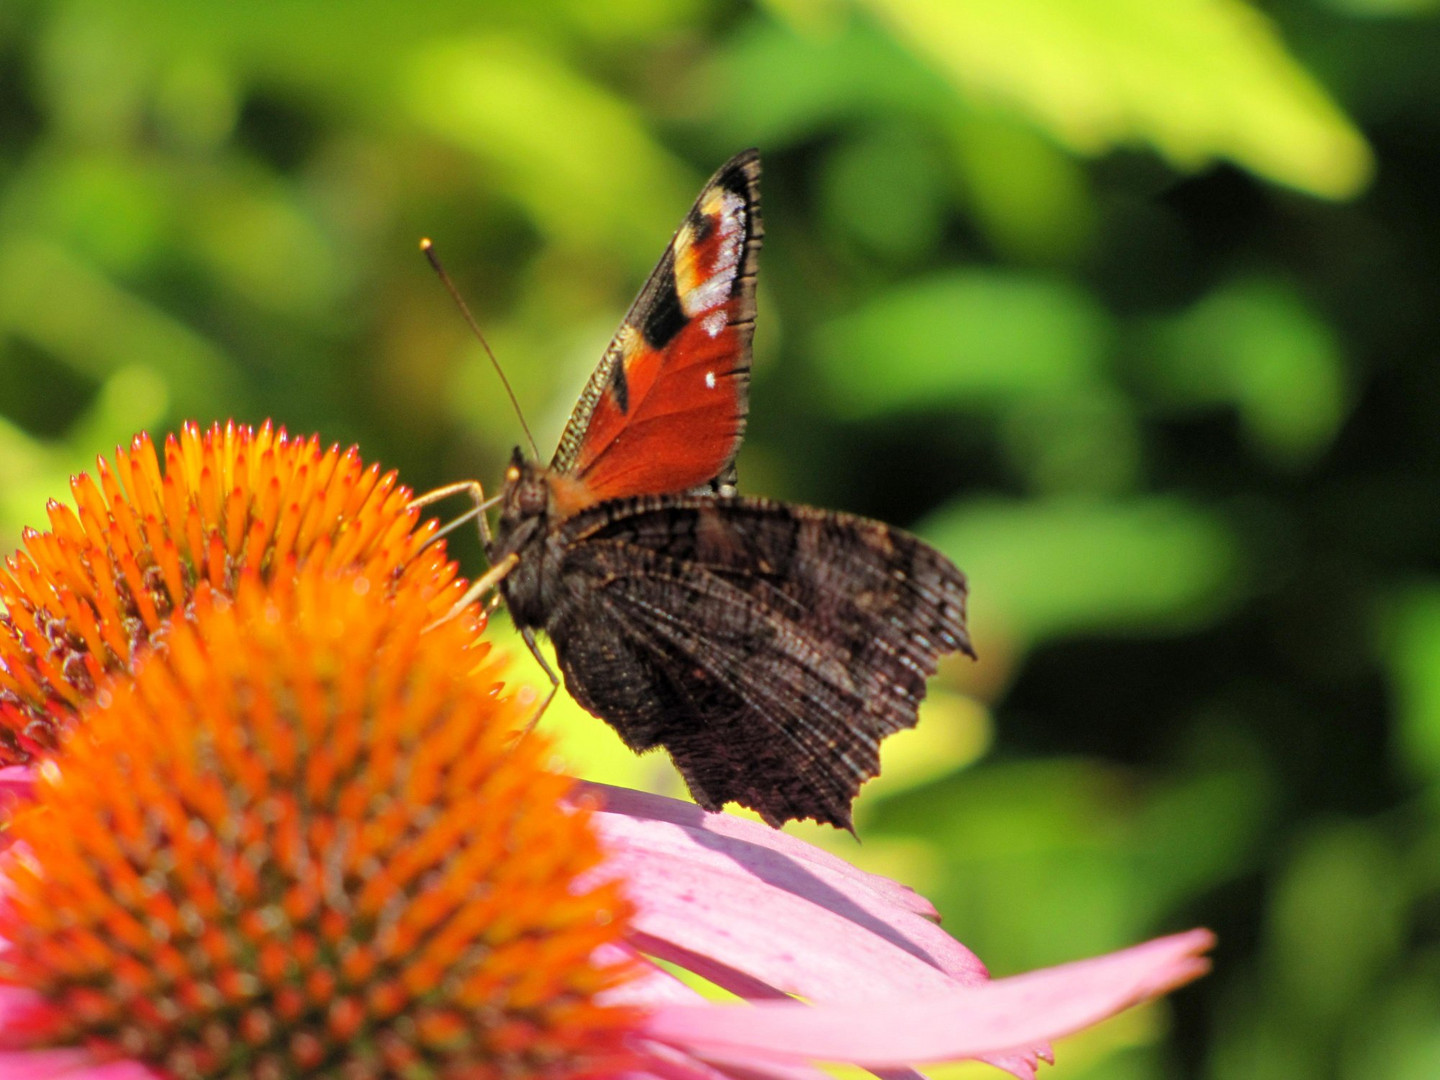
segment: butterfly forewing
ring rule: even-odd
[[[578,505],[618,496],[684,491],[708,483],[729,470],[743,435],[747,410],[756,264],[762,236],[758,188],[759,158],[753,149],[732,157],[707,183],[630,310],[577,403],[550,468],[577,481],[567,489]]]

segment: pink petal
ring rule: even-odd
[[[649,1040],[637,1039],[632,1048],[640,1054],[639,1076],[652,1077],[662,1080],[728,1080],[728,1075],[715,1066],[706,1063],[679,1049]],[[627,1078],[636,1074],[626,1073]]]
[[[936,918],[935,909],[927,899],[905,886],[886,878],[860,870],[841,858],[771,827],[725,813],[707,813],[694,803],[595,782],[580,781],[576,793],[595,797],[605,812],[637,819],[669,822],[702,833],[727,837],[789,856],[799,862],[823,867],[860,885],[866,886],[894,904],[928,918]]]
[[[730,1080],[735,1077],[756,1077],[762,1080],[832,1080],[827,1074],[803,1065],[769,1062],[757,1069],[754,1063],[747,1062],[742,1070],[720,1070],[679,1049],[649,1040],[637,1040],[636,1048],[643,1055],[643,1069],[628,1080],[641,1080],[641,1076],[666,1080]],[[705,1000],[699,993],[629,949],[607,945],[595,950],[594,957],[598,963],[609,964],[625,959],[636,960],[641,965],[636,976],[601,994],[600,999],[606,1005],[637,1005],[649,1011],[664,1005],[705,1004]],[[624,1076],[613,1080],[627,1080]]]
[[[744,998],[763,1000],[794,994],[822,1002],[856,985],[871,987],[875,995],[952,989],[954,983],[977,986],[987,978],[983,964],[969,950],[907,904],[892,902],[902,888],[876,889],[872,884],[888,880],[857,871],[846,863],[774,830],[722,814],[707,814],[691,804],[609,788],[604,797],[656,811],[646,819],[602,811],[595,820],[609,856],[605,872],[623,877],[642,913],[635,923],[635,944],[658,958],[673,962]],[[1022,1080],[1032,1080],[1038,1057],[1050,1057],[1049,1046],[1038,1045],[1026,1051],[988,1060]],[[689,818],[699,824],[676,824],[672,818]],[[908,970],[910,981],[897,981]]]
[[[64,1049],[33,1051],[0,1051],[0,1080],[164,1080],[162,1075],[134,1061],[123,1061],[98,1064],[84,1050]]]
[[[892,983],[895,990],[946,988],[954,982],[975,986],[987,978],[983,963],[931,921],[884,902],[869,890],[819,864],[801,865],[789,856],[722,836],[664,822],[600,814],[595,821],[608,857],[603,871],[628,881],[630,895],[642,910],[636,929],[705,956],[724,957],[727,963],[788,991],[812,998],[824,994],[826,978],[843,987],[873,968],[883,969],[892,980],[900,970],[913,972],[912,981]],[[781,954],[796,962],[776,965],[776,956]],[[783,920],[790,920],[783,933],[775,933]]]
[[[607,1006],[631,1005],[649,1010],[665,1005],[698,1004],[705,1001],[702,995],[662,969],[642,957],[635,950],[613,945],[605,945],[596,949],[591,957],[597,965],[606,966],[627,960],[637,964],[635,974],[618,985],[602,992],[596,1000]]]
[[[12,766],[0,768],[0,828],[7,821],[16,805],[29,800],[33,797],[34,773],[29,766]],[[11,842],[11,834],[7,828],[0,832],[0,850],[7,848]]]
[[[649,1037],[693,1049],[711,1059],[744,1061],[751,1057],[850,1062],[883,1067],[974,1058],[1071,1033],[1204,974],[1210,966],[1200,954],[1212,947],[1215,937],[1207,930],[1194,930],[1104,956],[949,992],[860,1004],[809,1006],[798,1003],[764,1003],[737,1008],[680,1006],[661,1009],[647,1019],[645,1029]]]
[[[641,1053],[644,1072],[664,1080],[832,1080],[827,1074],[806,1065],[771,1061],[746,1060],[742,1062],[722,1065],[704,1061],[682,1050],[651,1040],[636,1040],[635,1049]]]
[[[29,766],[10,766],[0,768],[0,793],[18,798],[29,799],[33,794],[35,773],[33,768]]]
[[[19,1024],[23,1024],[26,1018],[34,1015],[35,1010],[43,1005],[44,999],[34,990],[12,986],[0,985],[0,1033],[11,1031]],[[0,942],[0,952],[10,948],[8,942]]]

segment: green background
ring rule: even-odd
[[[970,573],[979,662],[946,665],[918,733],[902,737],[857,809],[863,843],[825,838],[848,857],[911,881],[936,899],[950,928],[1002,975],[1091,954],[1201,923],[1220,933],[1214,975],[1169,1001],[1062,1044],[1054,1077],[1440,1077],[1440,266],[1440,24],[1428,0],[949,0],[567,0],[539,3],[5,1],[0,7],[0,539],[8,550],[73,472],[136,431],[231,417],[358,444],[418,489],[473,476],[493,485],[519,430],[491,370],[415,248],[429,234],[472,304],[547,448],[611,332],[705,175],[738,148],[762,148],[766,221],[750,434],[740,462],[743,490],[865,513],[919,530]],[[603,725],[561,707],[548,720],[578,771],[674,791],[663,760],[626,758]]]

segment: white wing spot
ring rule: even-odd
[[[727,323],[726,311],[718,310],[706,316],[701,322],[702,329],[712,338],[716,337],[725,327]]]
[[[716,376],[714,371],[707,371],[704,378],[707,389],[714,389],[716,385]]]
[[[738,269],[744,237],[744,224],[745,202],[740,196],[726,189],[719,192],[718,227],[720,241],[713,264],[701,283],[681,297],[681,307],[685,315],[693,317],[714,308],[726,300]]]

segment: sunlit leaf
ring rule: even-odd
[[[925,134],[928,154],[945,167],[940,176],[998,250],[1030,261],[1071,258],[1091,233],[1093,212],[1082,174],[1072,157],[1021,120],[973,108],[915,54],[868,21],[851,18],[840,0],[800,12],[785,11],[785,22],[754,21],[731,38],[709,72],[705,91],[726,105],[713,125],[720,136],[775,149],[853,125],[869,135],[862,144],[873,155],[877,130],[892,138]],[[850,180],[862,165],[871,176],[862,190],[874,207],[846,199],[846,211],[865,228],[889,214],[928,212],[934,179],[920,185],[919,205],[904,206],[903,200],[915,198],[914,184],[895,181],[896,163],[854,160],[857,151],[848,145],[840,151]],[[907,216],[900,229],[912,227]]]
[[[1253,8],[1238,0],[1086,0],[858,0],[976,101],[989,102],[1027,116],[1076,151],[1093,154],[1124,144],[1149,143],[1181,168],[1194,169],[1215,158],[1227,158],[1273,180],[1331,198],[1352,195],[1366,183],[1373,164],[1362,136],[1319,86],[1289,54],[1272,26]]]
[[[543,232],[561,242],[633,251],[638,262],[652,261],[674,225],[670,215],[658,222],[653,207],[670,205],[676,220],[700,183],[656,142],[633,108],[555,57],[514,38],[486,37],[437,46],[420,52],[410,64],[406,80],[406,102],[414,124],[474,154],[486,172],[494,171],[506,190],[529,208]]]
[[[740,28],[726,44],[709,70],[709,93],[727,104],[714,121],[717,131],[735,140],[746,138],[768,149],[800,141],[846,120],[880,119],[895,115],[938,116],[954,108],[954,92],[942,77],[915,59],[914,54],[882,32],[842,19],[839,24],[810,34],[776,22],[758,19]]]

